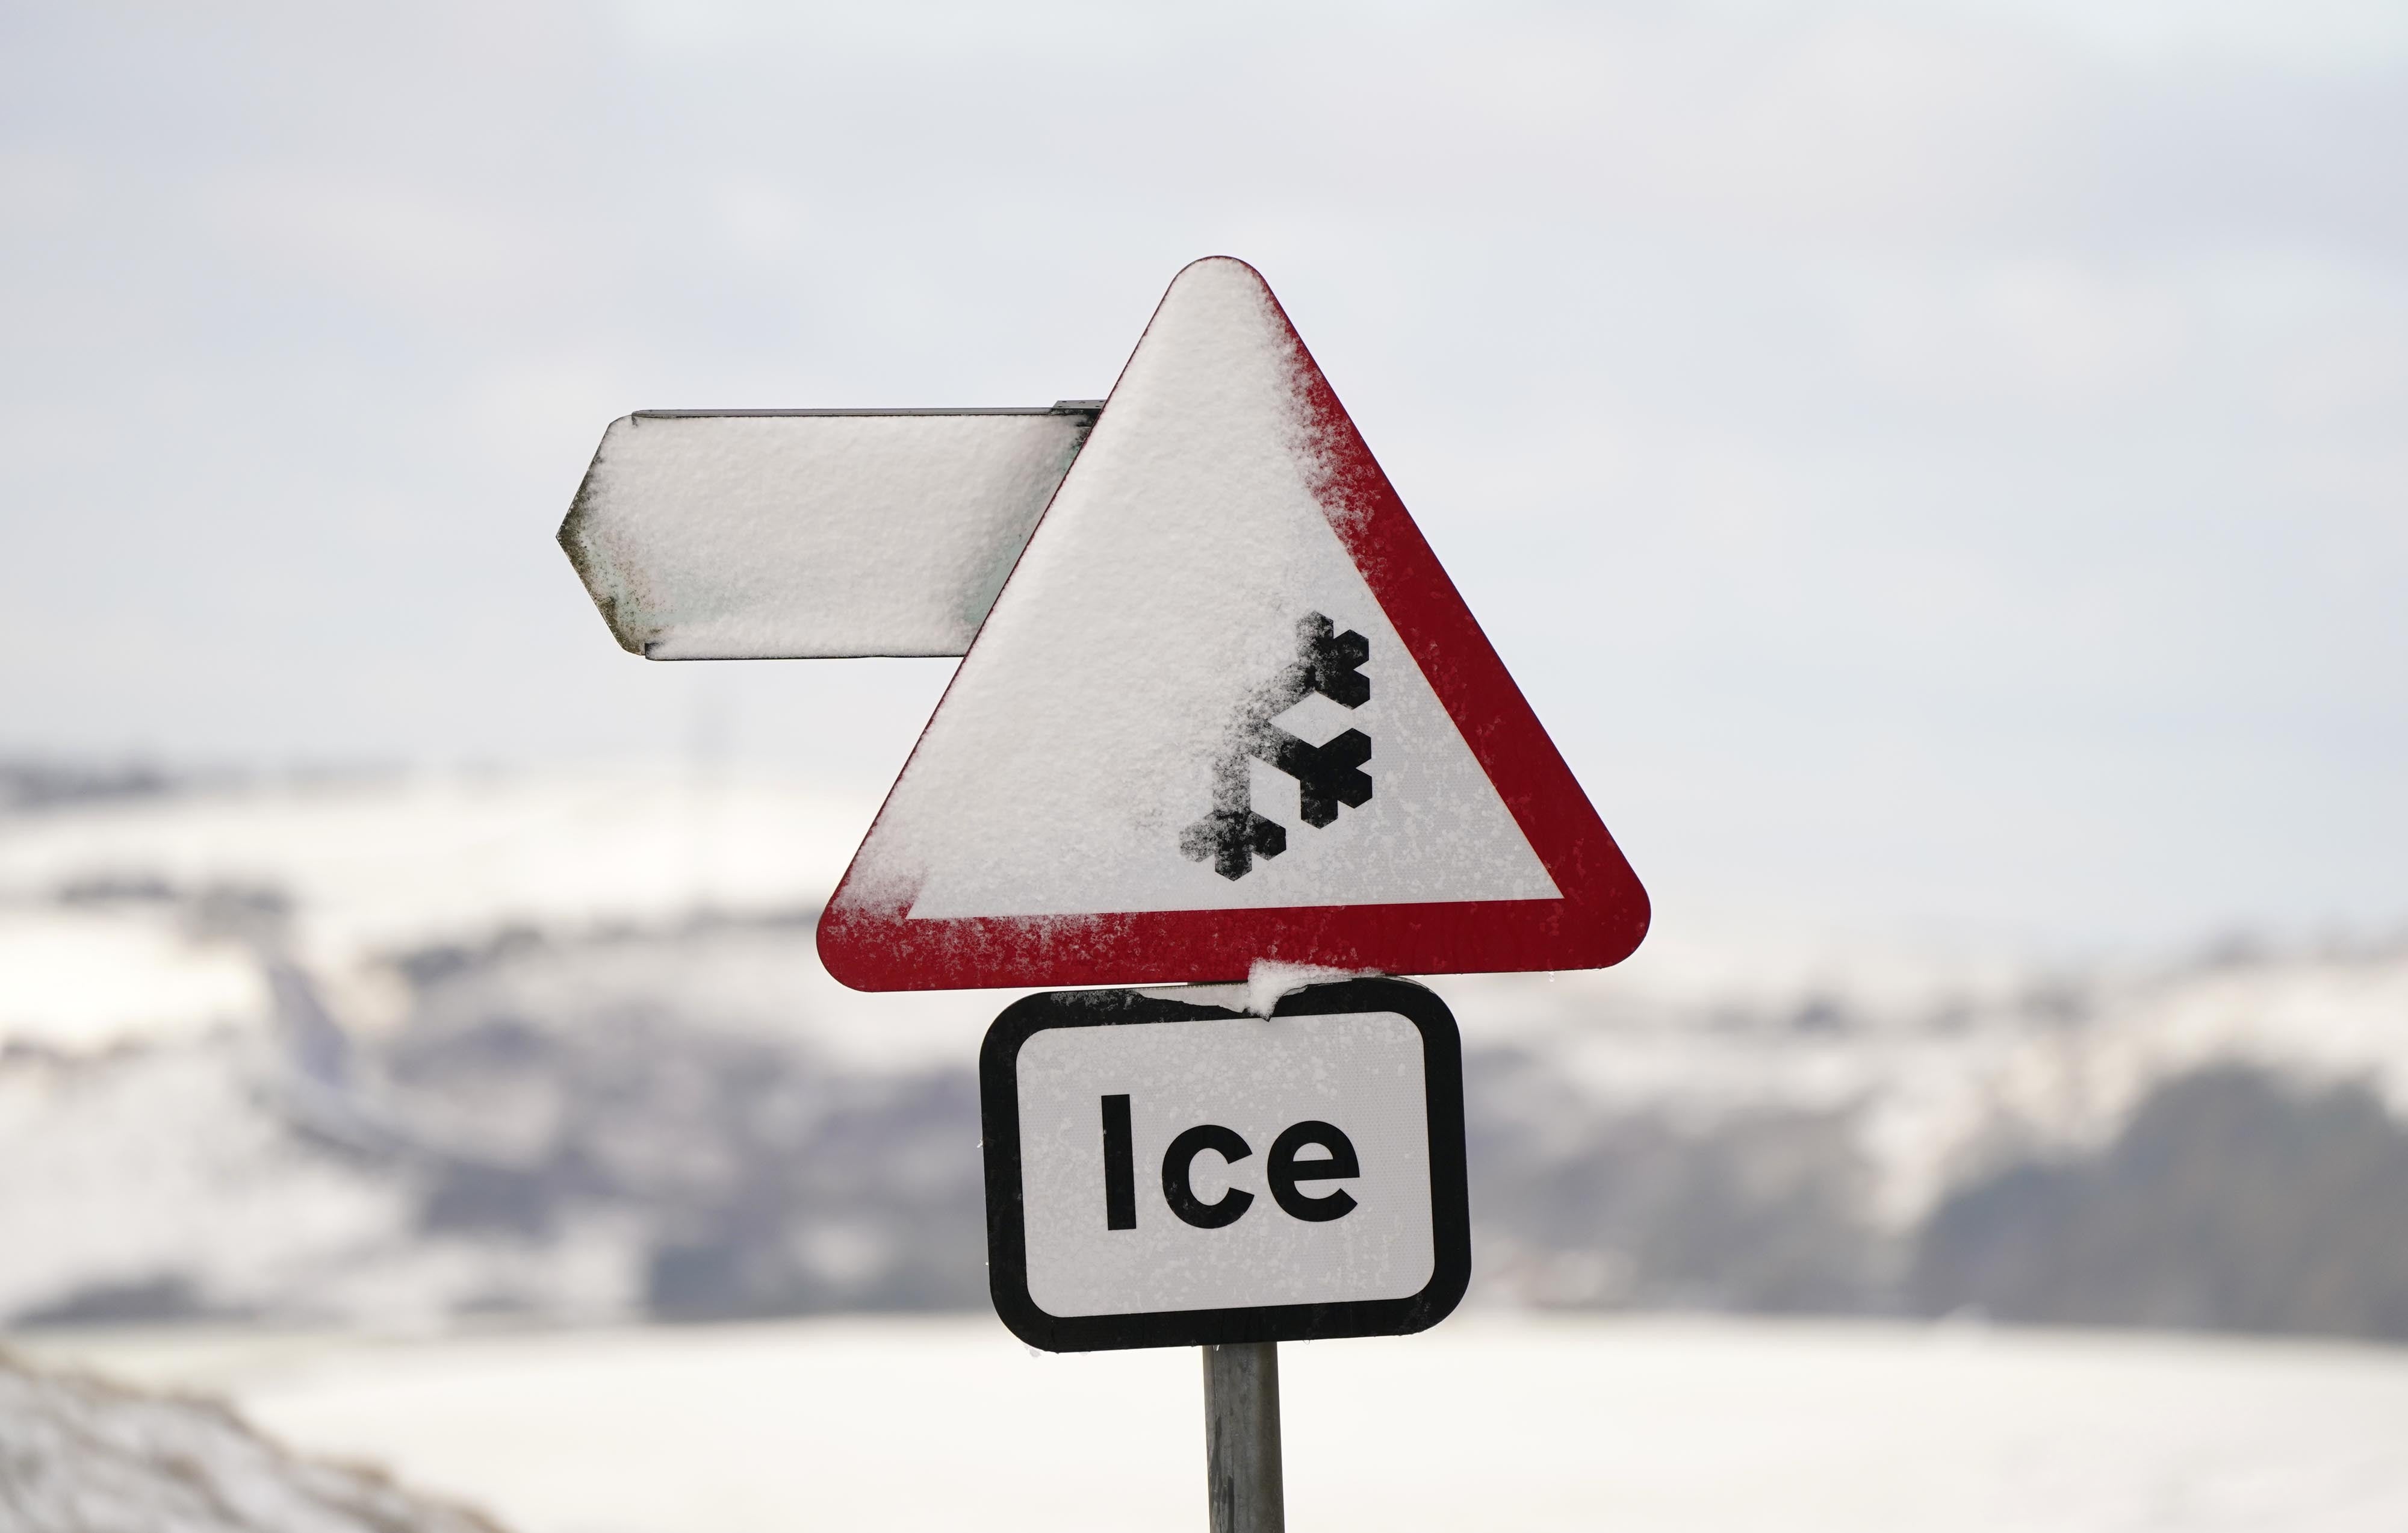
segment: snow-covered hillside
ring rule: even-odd
[[[814,912],[866,827],[875,805],[781,781],[625,767],[528,777],[473,773],[332,779],[107,798],[0,818],[0,1036],[94,1040],[263,1017],[265,993],[229,977],[229,947],[268,943],[337,988],[366,981],[360,1021],[387,1020],[373,992],[382,959],[449,943],[480,945],[504,930],[577,931],[679,922],[695,911]]]
[[[149,1394],[70,1371],[42,1368],[0,1353],[0,1527],[14,1533],[499,1533],[495,1525],[478,1512],[406,1491],[374,1469],[297,1456],[261,1434],[222,1403],[190,1397]]]
[[[491,1311],[584,1318],[982,1303],[973,1060],[996,994],[859,995],[836,986],[815,961],[810,922],[873,808],[776,780],[634,770],[322,781],[71,799],[0,817],[0,1311],[22,1321],[231,1315],[420,1325]],[[2408,1333],[2408,1246],[2377,1237],[2408,1178],[2408,949],[2295,953],[2072,970],[1779,934],[1722,935],[1667,918],[1632,962],[1606,973],[1440,979],[1467,1040],[1481,1296],[1492,1301],[1826,1310],[1987,1308],[2015,1315]],[[2229,1168],[2238,1185],[2193,1189],[2180,1167]],[[2235,1275],[2229,1294],[2183,1277],[2201,1263]],[[2346,1270],[2305,1270],[2301,1247]]]

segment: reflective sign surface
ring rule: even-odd
[[[1452,1019],[1434,994],[1404,981],[1369,979],[1309,987],[1287,997],[1268,1019],[1209,1003],[1224,994],[1208,990],[1053,992],[1016,1002],[991,1029],[982,1059],[992,1292],[1005,1322],[1033,1346],[1062,1350],[1405,1332],[1433,1325],[1459,1300],[1469,1276],[1458,1040]]]

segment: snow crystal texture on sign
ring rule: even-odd
[[[1174,281],[858,856],[845,900],[928,919],[1558,897],[1558,891],[1354,563],[1314,487],[1323,477],[1301,392],[1311,365],[1256,273],[1235,260],[1196,263]],[[1311,693],[1267,723],[1312,748],[1355,730],[1369,740],[1364,784],[1315,811],[1293,777],[1262,759],[1239,760],[1249,809],[1278,827],[1279,852],[1217,864],[1192,834],[1229,795],[1229,768],[1308,629],[1357,656],[1369,696]]]
[[[657,660],[962,654],[1093,422],[1090,408],[948,413],[635,414],[609,426],[560,537],[622,646]]]

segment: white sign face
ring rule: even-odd
[[[990,1033],[982,1069],[986,1115],[991,1276],[999,1312],[1023,1339],[1053,1350],[1402,1332],[1435,1323],[1460,1296],[1469,1272],[1463,1187],[1459,1042],[1438,997],[1403,981],[1364,980],[1310,988],[1267,1019],[1182,1000],[1174,992],[1072,992],[1029,997],[1007,1011]]]
[[[1044,1311],[1063,1316],[1406,1297],[1427,1284],[1434,1265],[1421,1032],[1393,1011],[1269,1021],[1254,1017],[1163,1023],[1145,1027],[1057,1028],[1033,1038],[1021,1051],[1018,1087],[1030,1297]],[[1114,1190],[1123,1181],[1134,1185],[1116,1211]]]
[[[905,906],[911,921],[1344,905],[1558,900],[1561,893],[1372,590],[1330,511],[1299,344],[1257,274],[1233,260],[1193,265],[1173,283],[863,846],[840,899]]]

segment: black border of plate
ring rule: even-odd
[[[996,1312],[1010,1332],[1029,1345],[1050,1353],[1223,1344],[1412,1333],[1430,1327],[1452,1312],[1466,1292],[1471,1271],[1460,1038],[1454,1017],[1436,993],[1408,981],[1379,976],[1312,984],[1285,996],[1273,1010],[1274,1018],[1388,1011],[1406,1016],[1422,1035],[1428,1119],[1434,1263],[1430,1282],[1414,1296],[1379,1300],[1058,1317],[1040,1309],[1028,1295],[1017,1090],[1019,1049],[1035,1034],[1056,1027],[1122,1025],[1245,1016],[1244,1011],[1179,1000],[1174,990],[1080,990],[1031,994],[1009,1006],[989,1028],[981,1050],[980,1081],[991,1294]]]

